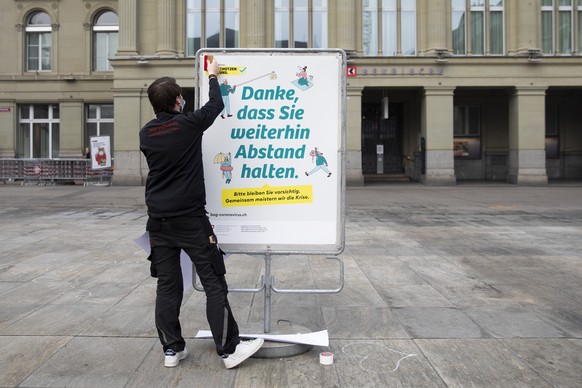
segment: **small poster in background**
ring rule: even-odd
[[[92,169],[102,169],[111,167],[111,160],[110,137],[108,136],[100,136],[96,137],[90,137],[90,146],[91,162]]]

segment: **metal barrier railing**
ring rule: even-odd
[[[5,181],[3,182],[14,180],[24,176],[23,167],[23,159],[0,159],[0,181]]]
[[[112,180],[113,172],[113,167],[101,169],[92,169],[91,161],[86,159],[0,159],[0,181],[22,181],[23,185],[27,184],[46,185],[54,184],[58,182],[75,181],[83,181],[85,186],[94,185],[110,185]]]

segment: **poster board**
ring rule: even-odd
[[[346,114],[346,56],[342,50],[304,50],[200,49],[196,56],[196,109],[208,102],[209,84],[204,60],[209,56],[215,57],[220,65],[219,80],[226,108],[203,136],[203,158],[206,189],[207,211],[221,247],[230,252],[264,253],[262,252],[339,254],[344,250],[345,138]]]
[[[100,169],[111,168],[112,163],[111,159],[110,138],[109,136],[94,136],[90,138],[90,144],[91,166],[94,170]]]

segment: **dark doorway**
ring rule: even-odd
[[[403,158],[402,129],[403,103],[389,103],[389,119],[384,119],[382,115],[382,107],[380,103],[362,103],[362,166],[363,174],[378,174],[378,157],[377,152],[379,144],[383,150],[383,162],[381,168],[383,174],[404,173]]]

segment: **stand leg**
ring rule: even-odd
[[[264,302],[264,334],[270,333],[271,311],[271,299],[272,287],[271,266],[271,254],[266,252],[265,259],[265,277]]]

